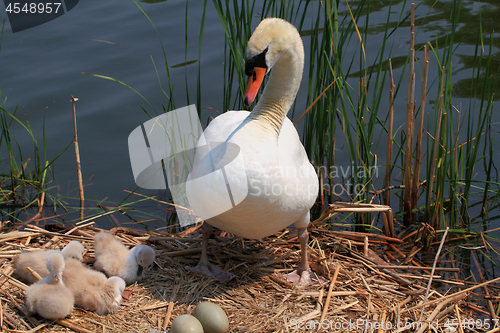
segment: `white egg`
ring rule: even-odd
[[[184,314],[177,317],[172,323],[171,329],[170,333],[203,333],[203,328],[201,324],[198,319],[193,316],[188,314]]]
[[[194,311],[194,315],[199,321],[202,325],[206,333],[225,333],[229,331],[229,323],[228,318],[225,312],[216,304],[209,302],[200,302],[196,307]]]

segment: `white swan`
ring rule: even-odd
[[[75,305],[80,307],[86,310],[93,311],[100,315],[104,315],[116,312],[122,300],[122,294],[125,288],[125,283],[122,278],[114,276],[108,278],[102,273],[92,269],[82,266],[80,261],[68,258],[65,262],[65,268],[62,276],[64,284],[70,289],[74,296]]]
[[[50,273],[48,276],[40,280],[36,283],[30,286],[26,291],[26,306],[30,314],[38,313],[41,316],[47,319],[58,319],[66,317],[72,310],[74,303],[74,298],[72,292],[64,284],[62,278],[62,273],[65,267],[64,257],[58,252],[51,252],[46,259],[46,266]]]
[[[96,260],[93,267],[103,272],[108,276],[117,276],[122,278],[127,284],[131,284],[142,279],[145,271],[152,265],[155,259],[155,253],[154,249],[146,245],[138,245],[130,250],[110,233],[102,231],[94,236],[94,244]]]
[[[45,250],[41,251],[23,252],[14,260],[14,275],[30,284],[37,282],[37,277],[36,279],[26,267],[29,267],[38,273],[43,278],[49,275],[49,271],[46,267],[46,260],[48,255],[52,253],[59,252],[54,250]],[[65,259],[71,258],[81,260],[85,249],[81,243],[77,241],[72,241],[66,245],[60,253],[62,254]]]
[[[245,73],[251,78],[244,97],[245,105],[252,105],[265,75],[273,67],[270,78],[258,103],[250,113],[246,111],[229,111],[215,118],[204,131],[204,137],[198,141],[194,165],[187,182],[186,191],[191,207],[197,212],[206,212],[213,208],[214,202],[227,189],[216,186],[217,180],[209,174],[215,169],[225,165],[233,156],[227,156],[232,146],[237,146],[243,163],[236,171],[225,172],[225,182],[234,197],[246,196],[243,201],[217,216],[205,219],[203,230],[203,246],[200,262],[193,271],[223,279],[228,277],[223,271],[210,265],[207,255],[208,239],[213,226],[242,237],[256,239],[271,235],[292,224],[298,228],[301,250],[301,261],[296,271],[285,277],[297,283],[305,284],[313,283],[306,253],[308,237],[307,227],[310,221],[310,210],[318,194],[318,178],[301,142],[294,126],[286,115],[295,99],[301,81],[304,62],[304,52],[300,35],[294,26],[282,19],[270,18],[262,21],[254,32],[248,43]],[[204,146],[213,146],[219,143],[230,143],[223,149],[216,149],[208,153]],[[189,180],[198,179],[195,187]]]

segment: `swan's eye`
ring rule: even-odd
[[[256,77],[256,73],[257,72],[253,71],[253,80],[254,82],[257,78]]]
[[[268,66],[267,65],[265,56],[268,51],[269,47],[265,47],[267,48],[259,54],[251,58],[247,58],[245,64],[245,74],[248,76],[254,76],[253,80],[255,81],[255,72],[253,71],[254,67],[259,67],[264,68],[267,70]]]

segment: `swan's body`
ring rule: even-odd
[[[262,130],[259,123],[251,118],[252,113],[245,111],[229,111],[214,119],[203,133],[207,142],[225,142],[232,133],[232,137],[227,141],[238,145],[245,164],[245,173],[246,179],[237,173],[225,172],[233,194],[239,189],[248,190],[248,194],[243,201],[227,211],[206,221],[213,226],[239,236],[247,238],[257,239],[271,235],[297,222],[302,221],[297,227],[307,226],[309,222],[309,209],[314,204],[318,190],[318,183],[315,171],[308,159],[304,148],[301,143],[297,132],[289,118],[285,118],[278,139],[274,132]],[[207,205],[214,205],[213,198],[217,197],[219,189],[213,187],[214,183],[208,176],[203,186],[196,186],[196,192],[191,194],[188,186],[188,199],[195,195],[204,197]],[[206,153],[195,165],[192,174],[211,168],[210,156]],[[240,125],[240,130],[233,131]],[[206,145],[202,141],[199,146]],[[217,157],[211,156],[215,161]]]
[[[72,259],[67,259],[65,262],[66,265],[63,274],[63,282],[73,293],[76,305],[86,310],[94,311],[100,315],[105,315],[109,313],[114,313],[118,308],[121,302],[121,296],[125,287],[125,283],[123,279],[115,276],[108,279],[104,274],[84,266],[79,261]]]
[[[18,278],[31,284],[32,284],[38,281],[26,267],[29,267],[38,273],[43,278],[49,276],[49,271],[46,267],[46,259],[49,254],[59,252],[55,250],[45,250],[41,251],[23,252],[14,260],[14,273]],[[77,260],[81,260],[85,249],[81,243],[77,241],[71,241],[60,252],[65,259],[72,258]]]
[[[64,258],[61,253],[53,252],[48,255],[46,259],[46,265],[49,272],[49,275],[31,286],[26,291],[26,306],[30,314],[38,313],[41,316],[47,319],[58,319],[66,317],[72,310],[74,303],[74,298],[72,292],[64,284],[62,280],[62,273],[65,267]]]
[[[243,200],[226,211],[205,220],[204,237],[208,240],[207,233],[211,231],[210,225],[245,238],[261,238],[275,233],[293,224],[298,228],[302,249],[302,259],[298,274],[308,270],[306,249],[308,236],[306,229],[310,220],[309,211],[316,199],[319,187],[317,175],[309,160],[295,128],[286,115],[295,99],[302,76],[304,61],[304,53],[301,38],[294,26],[284,20],[272,18],[263,20],[256,29],[248,43],[246,66],[246,74],[250,76],[250,81],[244,100],[247,105],[252,104],[265,74],[273,67],[273,71],[259,102],[251,112],[241,111],[229,111],[215,118],[205,130],[204,135],[198,142],[194,163],[186,188],[187,196],[193,210],[203,212],[209,211],[214,204],[214,198],[220,198],[226,189],[217,186],[217,181],[209,174],[218,167],[217,162],[224,159],[224,150],[213,150],[209,153],[201,147],[215,143],[227,143],[237,145],[243,162],[242,166],[234,172],[225,172],[225,181],[233,197],[244,196]],[[198,271],[207,275],[214,272],[207,259],[205,242]],[[190,179],[198,179],[196,186],[190,185]]]
[[[153,263],[155,259],[155,251],[150,247],[146,245],[138,245],[130,250],[110,233],[102,231],[94,236],[95,245],[94,243],[96,261],[94,264],[94,268],[103,272],[108,276],[117,276],[123,279],[127,285],[139,281],[143,278],[145,272]]]

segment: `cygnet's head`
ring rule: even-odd
[[[79,242],[77,241],[71,241],[71,242],[67,244],[61,252],[66,259],[75,259],[81,261],[85,250],[84,246]]]
[[[46,266],[50,273],[51,277],[57,281],[55,282],[62,281],[62,272],[64,271],[65,265],[64,258],[62,254],[58,252],[52,252],[47,256],[46,261]]]
[[[137,275],[140,276],[142,275],[143,269],[148,268],[152,265],[155,259],[155,253],[154,249],[146,245],[138,245],[134,248],[135,250],[135,257],[138,264],[138,268]]]
[[[121,278],[116,276],[112,276],[107,280],[106,285],[108,292],[111,292],[111,296],[113,300],[110,312],[114,313],[120,304],[122,299],[122,294],[124,290],[126,285],[124,280]]]

